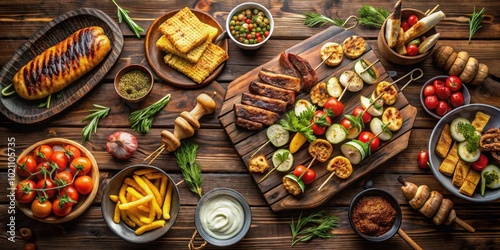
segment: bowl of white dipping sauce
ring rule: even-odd
[[[217,246],[228,246],[236,243],[244,237],[250,228],[251,222],[251,211],[248,203],[244,196],[232,189],[228,188],[217,188],[208,192],[200,199],[195,212],[195,225],[201,237],[210,244]]]

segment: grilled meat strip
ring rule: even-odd
[[[260,71],[258,75],[260,79],[266,83],[270,84],[274,86],[291,90],[295,92],[300,92],[301,88],[301,82],[300,78],[294,77],[284,74],[282,74],[263,69],[263,70]]]
[[[258,107],[271,111],[275,112],[279,114],[283,114],[286,110],[287,103],[281,100],[269,98],[264,96],[249,94],[251,93],[243,93],[242,96],[241,103],[244,104]]]
[[[273,86],[268,84],[256,82],[252,81],[249,86],[249,88],[252,93],[267,97],[284,101],[289,105],[290,105],[294,104],[295,100],[295,92],[290,90],[285,89]]]
[[[271,125],[277,122],[280,117],[280,115],[274,112],[260,108],[248,105],[242,104],[235,104],[234,107],[234,111],[236,116],[239,117],[255,122],[259,122],[266,125]]]
[[[236,125],[245,128],[249,130],[257,130],[262,128],[263,126],[263,124],[259,122],[255,122],[241,117],[237,117],[236,120]]]
[[[309,92],[312,87],[317,84],[318,80],[317,74],[307,61],[301,57],[297,55],[290,53],[289,52],[288,57],[288,58],[290,62],[299,73],[300,73],[302,80],[303,91],[308,92]]]

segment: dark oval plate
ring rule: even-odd
[[[35,57],[50,47],[65,39],[77,30],[89,26],[99,26],[103,28],[111,43],[111,50],[99,65],[95,67],[89,72],[59,92],[52,95],[50,108],[38,108],[39,104],[46,101],[46,99],[34,100],[25,100],[16,94],[6,97],[0,95],[0,112],[13,121],[18,123],[29,124],[41,122],[61,112],[83,97],[94,87],[100,82],[117,60],[121,52],[123,45],[123,36],[120,29],[113,19],[103,12],[97,9],[89,8],[83,8],[71,11],[57,17],[34,33],[30,39],[14,53],[14,54],[4,66],[0,72],[0,83],[2,89],[12,83],[12,79],[19,69]]]
[[[472,197],[470,197],[459,192],[459,187],[457,187],[452,184],[452,178],[443,174],[439,171],[439,167],[443,159],[434,152],[441,133],[445,125],[451,123],[452,120],[458,117],[463,117],[472,121],[478,111],[488,114],[490,118],[483,131],[493,127],[500,127],[500,109],[496,107],[484,104],[470,104],[455,109],[450,112],[440,119],[434,128],[430,137],[428,150],[430,163],[432,172],[441,184],[453,194],[463,199],[475,202],[486,202],[495,200],[500,198],[500,190],[487,189],[484,197],[480,195],[479,188],[481,183],[479,183],[477,188]]]
[[[148,62],[153,71],[163,80],[172,85],[181,88],[199,88],[208,84],[215,80],[216,77],[222,72],[225,62],[221,63],[200,85],[182,73],[172,68],[165,63],[163,59],[166,53],[160,50],[156,46],[156,42],[163,34],[157,29],[161,24],[181,10],[173,10],[154,20],[148,29],[145,38],[145,54]],[[214,39],[223,32],[223,28],[214,17],[204,12],[191,9],[191,10],[201,21],[218,29],[218,34]],[[223,39],[218,45],[228,53],[228,43],[227,39]]]

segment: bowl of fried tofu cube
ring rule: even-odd
[[[500,198],[500,189],[496,189],[486,188],[484,193],[481,192],[481,172],[473,165],[482,153],[488,158],[488,164],[495,164],[500,167],[500,162],[493,157],[492,152],[482,146],[480,142],[484,136],[493,131],[498,131],[500,127],[500,109],[496,107],[485,104],[469,104],[454,109],[441,118],[434,128],[430,137],[428,150],[430,167],[437,180],[448,190],[455,195],[466,200],[477,202],[486,202],[495,200]],[[477,140],[466,136],[460,136],[463,132],[465,127],[469,127],[470,134],[477,136]],[[477,143],[476,147],[468,147],[467,145]],[[500,136],[499,132],[496,136]]]
[[[169,83],[177,87],[186,88],[197,88],[208,84],[214,80],[222,71],[224,63],[228,58],[228,52],[227,38],[215,45],[215,41],[223,31],[223,29],[216,19],[203,11],[193,10],[187,7],[182,9],[169,12],[155,20],[151,25],[147,31],[145,44],[146,57],[150,66],[159,77]]]

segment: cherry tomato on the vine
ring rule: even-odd
[[[75,184],[74,182],[75,187],[80,194],[88,194],[92,191],[94,183],[91,177],[86,175],[82,176],[80,176],[75,180]]]
[[[38,199],[36,199],[32,202],[31,206],[31,210],[34,216],[38,218],[44,218],[48,216],[52,211],[52,204],[49,200],[45,200],[41,201]]]
[[[32,155],[26,155],[20,159],[17,166],[17,170],[16,170],[18,174],[24,177],[28,177],[31,174],[36,172],[37,165],[38,165],[35,159]]]
[[[49,160],[53,153],[54,153],[52,147],[51,147],[47,145],[40,145],[34,150],[33,155],[37,163],[41,163],[41,162]]]
[[[39,179],[50,178],[50,173],[52,169],[51,163],[47,161],[40,163],[36,168],[35,172],[37,173],[36,176]]]
[[[72,210],[73,203],[65,201],[63,200],[65,199],[58,198],[54,200],[52,204],[52,210],[55,215],[60,216],[60,217],[65,216],[71,212]]]
[[[62,186],[63,186],[67,184],[72,184],[73,179],[73,175],[68,171],[62,171],[58,173],[57,173],[54,178],[54,181],[57,185]]]
[[[64,147],[65,149],[64,151],[69,158],[70,163],[73,159],[81,156],[81,152],[79,148],[73,145],[69,144]]]
[[[77,171],[79,173],[76,175],[81,176],[87,174],[90,170],[92,166],[92,164],[90,160],[88,158],[84,157],[78,157],[71,161],[69,168],[71,174],[74,175],[75,175]]]
[[[34,200],[36,196],[36,191],[32,190],[35,188],[35,182],[32,180],[27,180],[27,179],[19,182],[17,186],[16,185],[15,196],[17,202],[22,203],[28,203]]]
[[[40,194],[38,195],[44,197],[47,199],[53,198],[57,190],[56,189],[57,185],[49,178],[45,178],[47,179],[42,179],[38,180],[35,186],[36,189],[42,191],[36,191]]]
[[[75,203],[78,202],[79,197],[79,193],[75,187],[70,185],[65,187],[60,190],[59,195],[60,198],[65,197],[67,197],[71,199],[70,201]]]

